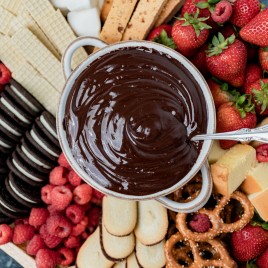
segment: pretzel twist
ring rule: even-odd
[[[237,231],[241,229],[250,221],[253,216],[254,212],[254,208],[249,199],[242,193],[236,190],[230,197],[224,196],[220,199],[218,203],[213,210],[210,210],[203,208],[198,211],[198,213],[207,215],[208,216],[212,226],[207,232],[201,233],[195,232],[190,229],[187,224],[187,214],[183,213],[178,213],[176,217],[176,227],[183,236],[187,239],[195,241],[207,241],[213,238],[222,233],[225,233]],[[220,215],[223,210],[230,200],[230,199],[234,199],[238,201],[241,205],[244,211],[242,216],[238,221],[230,223],[225,223]]]

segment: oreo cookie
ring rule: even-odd
[[[16,142],[11,140],[6,134],[1,131],[0,132],[0,155],[8,154],[12,151],[14,146],[15,146]],[[1,164],[1,158],[0,160],[0,166]]]
[[[8,191],[6,187],[5,182],[2,181],[0,184],[0,213],[1,213],[10,218],[14,219],[18,218],[22,218],[29,214],[30,210],[30,208],[28,208],[25,206],[24,206],[15,199],[12,196]]]
[[[59,150],[60,148],[60,146],[56,130],[56,121],[54,117],[49,113],[46,111],[42,113],[40,117],[36,118],[35,123],[35,125],[39,132],[43,133]]]
[[[42,202],[41,197],[41,187],[35,187],[29,184],[22,180],[14,174],[11,171],[5,181],[5,185],[8,191],[12,196],[15,199],[20,203],[27,207],[31,208],[40,206]]]
[[[11,79],[9,84],[5,89],[8,93],[21,107],[25,107],[25,111],[26,110],[34,117],[36,117],[41,114],[41,113],[44,109],[44,108],[37,99],[36,99],[21,85],[16,81],[13,79]]]
[[[0,212],[0,224],[11,224],[13,221],[14,220],[4,214]]]

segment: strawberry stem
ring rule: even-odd
[[[261,90],[253,89],[252,91],[254,95],[254,99],[257,105],[261,106],[261,113],[263,113],[268,107],[268,83],[264,83],[263,81],[260,81],[261,86]]]
[[[161,35],[159,35],[152,40],[153,41],[157,43],[164,44],[164,45],[173,49],[176,49],[177,48],[172,38],[169,37],[166,31],[166,30],[163,29],[160,34]]]
[[[253,103],[252,102],[252,95],[250,94],[246,94],[238,96],[234,104],[235,105],[237,110],[239,111],[241,118],[245,118],[247,113],[255,113],[255,107]]]

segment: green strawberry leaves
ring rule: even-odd
[[[235,89],[231,89],[229,84],[226,82],[224,82],[217,78],[213,76],[212,79],[213,80],[218,84],[220,85],[221,90],[222,90],[229,93],[234,97],[234,101],[236,101],[240,95],[240,92]]]
[[[264,221],[257,212],[255,212],[252,220],[251,221],[251,225],[256,226],[261,226],[263,229],[268,230],[268,222]]]
[[[160,34],[160,35],[153,39],[152,41],[153,41],[157,43],[162,44],[170,48],[175,49],[177,48],[172,38],[170,38],[165,30],[163,29]]]
[[[253,262],[256,260],[252,260],[254,261],[247,262],[246,267],[247,268],[258,268],[258,266]]]
[[[260,81],[261,86],[261,90],[253,89],[252,91],[254,95],[254,99],[257,105],[261,106],[261,113],[263,113],[268,107],[268,84],[263,82],[264,81]]]
[[[229,37],[225,39],[223,35],[219,32],[218,34],[218,38],[215,34],[215,37],[214,35],[211,42],[208,47],[208,50],[206,50],[208,57],[215,56],[221,54],[223,50],[227,49],[229,46],[230,45],[234,43],[235,39],[236,38],[234,34],[233,34]]]

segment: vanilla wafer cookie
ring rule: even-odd
[[[12,21],[15,17],[13,14],[6,9],[1,6],[0,7],[0,33],[8,35],[11,27]]]
[[[121,40],[124,32],[138,0],[123,1],[125,0],[113,0],[113,3],[110,11],[104,25],[100,34],[100,38],[104,41],[110,44],[117,42]]]
[[[21,4],[21,0],[0,0],[0,6],[4,7],[7,10],[15,15],[17,14],[19,9],[20,9]]]
[[[144,40],[154,25],[160,13],[162,12],[163,8],[167,2],[167,0],[154,0],[150,1],[150,4],[148,4],[148,0],[140,0],[131,18],[123,35],[122,41],[123,40]]]
[[[158,17],[156,22],[155,25],[156,26],[160,26],[158,25],[164,24],[170,21],[174,16],[181,8],[184,2],[184,0],[168,0],[162,11]]]
[[[104,0],[104,2],[101,9],[101,15],[100,13],[101,19],[104,22],[106,20],[111,9],[112,8],[113,0]]]
[[[60,61],[46,48],[30,30],[26,28],[22,28],[13,35],[12,38],[13,44],[16,48],[25,58],[28,61],[39,71],[41,75],[49,81],[53,87],[54,87],[60,92],[62,91],[64,84],[64,79]]]

